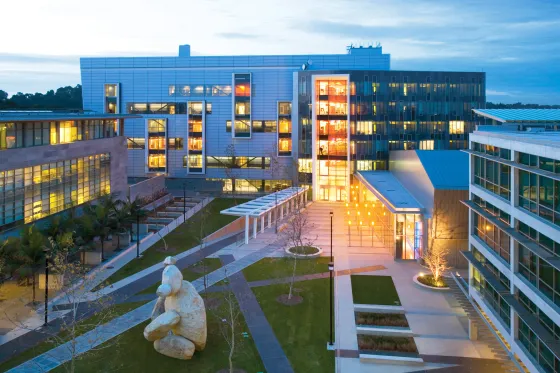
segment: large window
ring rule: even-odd
[[[30,223],[36,220],[61,211],[72,206],[93,200],[101,195],[111,191],[110,180],[110,154],[98,154],[92,156],[77,158],[19,169],[4,171],[0,171],[0,229],[9,227],[20,222]]]
[[[560,362],[559,360],[539,337],[520,316],[519,320],[518,339],[545,372],[554,373],[560,371]]]
[[[186,103],[127,103],[127,113],[136,114],[169,114],[173,115],[178,114],[186,114]]]
[[[506,262],[509,264],[510,258],[510,238],[507,234],[483,217],[474,212],[473,223],[474,221],[474,234],[478,237],[493,251]]]
[[[522,170],[519,170],[519,207],[520,207],[548,221],[560,226],[560,181],[554,180],[550,178]]]
[[[491,192],[501,197],[510,200],[510,181],[511,183],[510,174],[511,170],[510,166],[495,162],[475,155],[474,160],[474,183]]]
[[[511,318],[510,307],[499,294],[476,268],[473,268],[472,286],[478,291],[486,302],[486,304],[490,306],[494,312],[498,317],[505,327],[509,329]]]
[[[547,262],[529,250],[521,244],[519,244],[519,274],[521,275],[530,282],[543,294],[558,306],[560,306],[560,272],[553,267]]]

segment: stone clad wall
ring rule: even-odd
[[[154,193],[165,188],[165,175],[159,175],[140,182],[136,184],[130,185],[129,190],[129,196],[131,200],[138,198],[142,198],[150,196]]]

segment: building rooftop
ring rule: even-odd
[[[534,122],[560,122],[560,109],[472,109],[476,114],[504,123]]]
[[[416,150],[417,155],[434,188],[442,190],[469,190],[469,157],[466,153],[456,150]]]
[[[407,212],[416,213],[421,212],[424,208],[390,171],[359,171],[355,174],[363,184],[394,213],[403,212]]]
[[[560,132],[556,131],[517,131],[507,128],[500,129],[501,126],[478,126],[477,130],[473,132],[473,135],[478,135],[501,138],[509,140],[535,144],[545,146],[560,147]]]
[[[141,118],[141,115],[131,114],[109,114],[94,112],[65,112],[43,111],[0,111],[0,122],[10,122],[33,121],[45,121],[52,120],[56,121],[65,120],[103,119],[120,119]]]

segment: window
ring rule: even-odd
[[[188,143],[189,147],[188,150],[193,151],[202,151],[203,147],[203,139],[199,137],[191,137],[188,139]]]
[[[264,126],[265,132],[270,133],[275,133],[277,130],[277,122],[274,120],[267,120],[265,121],[264,122]]]
[[[190,95],[193,96],[200,97],[205,95],[205,89],[204,85],[197,85],[192,87],[191,86],[191,90]]]
[[[231,120],[226,120],[226,132],[231,132],[232,130]]]
[[[247,116],[250,115],[250,102],[236,102],[235,107],[235,115],[243,116]]]
[[[211,114],[212,112],[212,103],[207,102],[206,105],[206,114]]]
[[[265,128],[264,127],[264,121],[260,120],[253,120],[252,123],[252,131],[255,132],[264,132]]]
[[[183,138],[170,138],[168,141],[170,151],[171,150],[182,150],[183,148]]]
[[[148,167],[149,171],[154,171],[164,169],[166,168],[166,156],[163,154],[149,154],[148,157]]]
[[[168,88],[168,95],[171,96],[175,96],[175,85],[169,85]]]
[[[59,123],[59,143],[70,143],[76,141],[77,141],[77,127],[75,122],[73,121],[64,121]]]
[[[474,223],[474,234],[478,237],[485,243],[487,247],[493,251],[506,262],[509,263],[510,259],[510,237],[504,232],[492,223],[483,217],[475,213],[473,221]]]
[[[501,197],[510,200],[510,173],[511,171],[510,166],[506,165],[490,160],[475,155],[474,160],[474,183]]]
[[[148,122],[148,133],[161,133],[166,132],[166,120],[164,119],[149,119]]]
[[[456,134],[464,134],[465,132],[465,125],[464,121],[450,121],[449,124],[449,133],[453,135]]]
[[[472,282],[473,286],[481,295],[497,316],[503,324],[505,326],[509,327],[511,319],[510,306],[490,284],[482,274],[475,268],[473,268],[473,273]]]
[[[232,92],[232,90],[231,85],[215,85],[213,86],[212,87],[212,96],[230,96]]]
[[[165,137],[150,137],[148,140],[148,149],[155,150],[165,150],[166,148],[166,141]]]
[[[237,83],[236,81],[235,90],[235,96],[240,97],[247,97],[251,96],[251,86],[249,82],[243,82]]]
[[[291,138],[280,138],[278,147],[279,155],[291,155],[292,146],[292,142]]]
[[[117,97],[117,84],[105,84],[105,97]]]
[[[291,115],[291,103],[289,102],[280,102],[279,105],[279,115]]]
[[[188,105],[188,114],[191,115],[202,115],[202,102],[189,102]]]
[[[194,169],[202,168],[202,155],[189,155],[188,158],[188,167],[191,168],[196,168]]]
[[[291,133],[292,131],[292,125],[291,120],[283,118],[281,118],[279,119],[278,128],[278,132],[281,133]]]
[[[179,95],[184,96],[190,96],[191,90],[189,85],[182,85],[178,86]]]
[[[127,138],[127,148],[130,149],[145,149],[145,138]]]

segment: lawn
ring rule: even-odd
[[[24,352],[0,364],[0,372],[4,372],[21,364],[28,360],[48,351],[57,346],[60,341],[47,341],[42,342],[35,346],[30,348]],[[128,312],[146,303],[147,302],[134,302],[130,303],[126,303],[115,305],[110,312],[114,313],[111,316],[115,318]],[[80,335],[92,329],[92,326],[99,324],[99,315],[95,315],[80,322],[85,327],[79,328],[76,336]],[[62,332],[59,334],[59,338],[66,339],[67,333]]]
[[[152,343],[145,340],[143,336],[143,330],[148,322],[143,323],[121,334],[118,346],[100,350],[95,353],[86,355],[83,359],[79,360],[76,366],[76,372],[113,372],[117,371],[126,372],[182,372],[215,373],[220,370],[228,367],[228,358],[229,348],[220,331],[221,319],[226,312],[226,303],[222,303],[218,311],[207,311],[208,325],[208,338],[207,345],[204,351],[196,352],[192,359],[187,361],[170,358],[156,352]],[[248,373],[264,372],[264,367],[250,335],[247,339],[241,336],[241,332],[249,332],[241,315],[236,342],[237,348],[234,357],[234,367],[243,369]],[[65,366],[53,370],[53,372],[65,372]],[[221,294],[212,294],[212,298],[220,298]]]
[[[351,275],[351,280],[353,299],[354,304],[366,304],[389,305],[401,305],[398,295],[391,277],[388,276]]]
[[[203,270],[203,266],[206,266],[206,274],[210,273],[218,269],[222,266],[220,259],[216,258],[206,258],[192,266],[186,268],[181,271],[183,275],[183,279],[191,282],[203,276]],[[159,279],[158,282],[146,289],[137,294],[155,294],[157,289],[161,283]]]
[[[279,258],[264,258],[243,270],[243,274],[248,282],[262,280],[288,277],[292,276],[294,259],[290,257],[283,257]],[[310,274],[328,272],[328,264],[330,259],[327,257],[318,257],[320,258],[308,259],[297,259],[296,268],[296,276]]]
[[[290,285],[284,284],[264,286],[252,289],[286,355],[290,361],[295,372],[318,373],[333,372],[335,368],[334,353],[325,349],[329,338],[329,279],[317,279],[295,283],[294,287],[298,290],[295,294],[302,296],[304,301],[298,305],[287,306],[280,303],[275,299],[279,296],[288,293]]]
[[[200,244],[198,238],[201,227],[201,222],[204,221],[203,227],[203,236],[207,236],[237,219],[239,217],[220,214],[220,211],[241,203],[249,201],[245,199],[216,198],[202,210],[198,212],[168,235],[164,238],[170,252],[162,251],[165,247],[162,239],[144,252],[142,258],[133,260],[107,279],[103,286],[109,285],[163,261],[168,255],[176,255]]]

